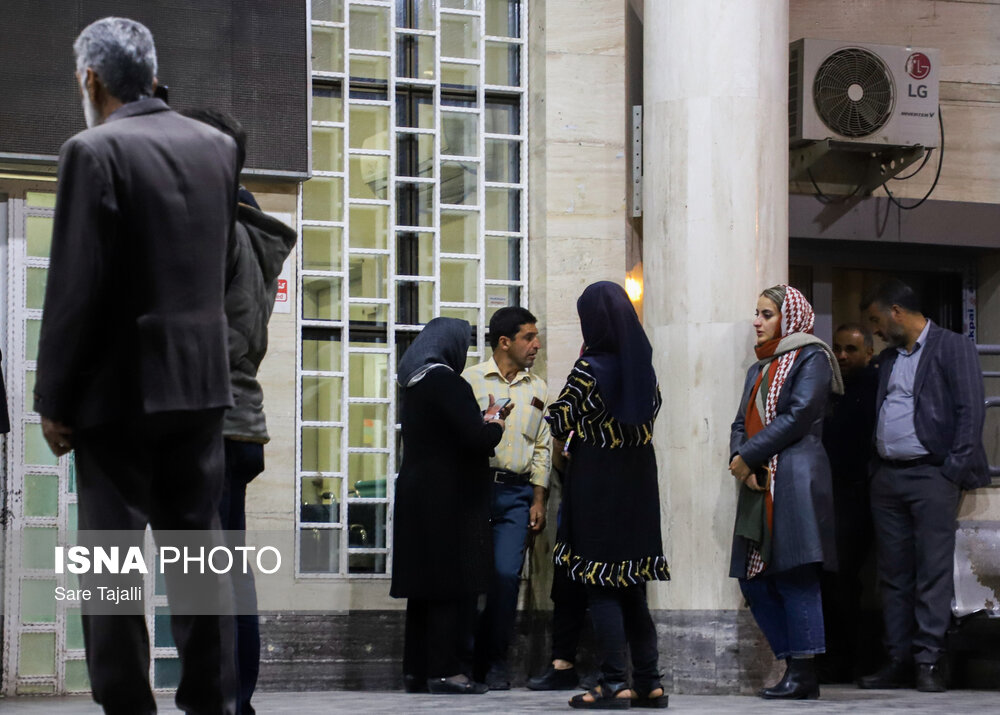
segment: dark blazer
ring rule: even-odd
[[[50,263],[39,346],[34,406],[41,415],[78,427],[93,426],[145,413],[231,406],[223,297],[227,242],[231,240],[238,184],[236,150],[233,140],[207,125],[178,115],[157,99],[143,99],[120,107],[104,123],[74,136],[62,146]]]
[[[989,484],[988,462],[982,440],[985,415],[985,400],[982,373],[975,346],[967,337],[939,327],[930,320],[930,325],[925,344],[920,347],[921,353],[914,379],[914,423],[918,440],[936,460],[940,460],[943,475],[963,489],[973,489]],[[879,357],[879,383],[876,401],[876,414],[880,413],[886,396],[889,378],[898,355],[896,348],[888,348]]]
[[[878,387],[878,369],[871,365],[860,369],[849,378],[845,374],[844,381],[845,391],[843,395],[831,395],[827,408],[823,429],[823,443],[829,459],[835,487],[860,484],[868,485],[869,469],[873,452],[873,438],[876,417],[875,404]]]
[[[745,420],[750,394],[759,372],[757,364],[751,366],[746,377],[742,400],[731,429],[730,455],[739,453],[752,469],[765,465],[773,454],[779,454],[777,472],[774,478],[774,509],[772,559],[765,573],[776,573],[809,563],[821,563],[828,569],[835,569],[834,512],[830,467],[821,439],[825,408],[830,391],[832,371],[828,358],[820,347],[811,345],[803,348],[790,370],[778,399],[776,419],[749,440],[745,430]],[[734,535],[729,576],[741,578],[746,576],[747,540]]]
[[[490,456],[504,434],[499,424],[484,423],[471,386],[459,375],[443,367],[431,370],[423,379],[403,392],[401,419],[403,458],[395,488],[393,561],[391,595],[395,597],[446,598],[485,593],[493,577],[493,554],[490,521],[492,486],[488,470]]]

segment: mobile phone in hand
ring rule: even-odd
[[[499,399],[495,400],[494,405],[498,410],[502,410],[504,408],[511,402],[511,398],[507,397],[499,398]]]

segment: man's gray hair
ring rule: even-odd
[[[106,17],[89,25],[80,33],[73,46],[76,58],[76,66],[82,80],[88,67],[93,70],[112,96],[125,104],[151,95],[153,91],[153,81],[157,73],[157,63],[155,47],[152,35],[144,25],[133,20],[117,17]]]

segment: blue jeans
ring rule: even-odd
[[[534,494],[533,484],[504,484],[494,482],[491,519],[494,553],[494,576],[479,623],[476,636],[477,675],[483,675],[492,668],[499,676],[507,677],[507,653],[514,629],[521,572],[529,528],[529,514]]]
[[[778,659],[816,654],[825,652],[825,639],[820,582],[820,568],[818,564],[808,564],[771,575],[764,573],[752,579],[739,579],[741,590],[757,623]]]

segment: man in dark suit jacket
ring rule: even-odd
[[[144,25],[122,18],[104,18],[85,28],[74,45],[88,128],[67,141],[61,150],[51,258],[40,341],[34,404],[50,447],[57,456],[76,449],[80,533],[106,530],[190,530],[219,536],[217,508],[223,477],[222,417],[231,402],[223,302],[226,248],[232,232],[238,182],[235,142],[216,130],[177,114],[153,95],[157,62],[152,36]],[[176,702],[184,712],[235,713],[232,617],[221,615],[229,581],[218,583],[218,609],[207,603],[199,616],[179,613],[175,598],[180,591],[168,572],[168,591],[173,609],[172,628],[183,667]],[[156,712],[148,678],[149,644],[142,613],[107,614],[91,601],[83,603],[87,662],[94,698],[110,713]]]
[[[880,286],[865,298],[861,307],[876,333],[891,345],[879,358],[879,384],[876,401],[877,419],[871,495],[889,662],[879,671],[858,681],[862,688],[900,688],[911,683],[915,663],[917,690],[940,693],[946,689],[941,667],[954,587],[952,574],[957,511],[961,491],[988,484],[987,460],[982,441],[985,407],[982,374],[974,344],[959,334],[942,329],[923,316],[913,290],[895,279]]]

